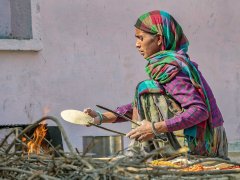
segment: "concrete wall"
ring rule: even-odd
[[[228,138],[231,142],[240,140],[240,100],[239,96],[240,88],[240,66],[239,59],[240,45],[239,47],[240,37],[239,31],[240,25],[239,13],[240,1],[236,0],[227,1],[223,0],[150,0],[90,0],[61,0],[57,1],[40,1],[40,8],[42,20],[43,38],[43,50],[39,52],[7,51],[0,51],[0,62],[1,66],[0,77],[1,84],[0,89],[0,105],[1,122],[6,124],[19,123],[28,123],[33,122],[43,116],[43,108],[49,108],[49,114],[60,118],[60,112],[65,109],[77,109],[81,110],[86,107],[95,108],[96,103],[112,108],[132,101],[136,84],[147,77],[144,71],[145,61],[138,53],[135,48],[134,30],[133,26],[138,16],[147,11],[157,9],[165,10],[171,13],[181,25],[190,42],[189,55],[200,64],[200,69],[205,76],[212,88],[224,117]],[[86,135],[102,135],[111,134],[98,129],[75,126],[62,121],[63,124],[75,147],[81,148],[81,136]],[[106,126],[124,132],[129,132],[130,123],[120,123]]]

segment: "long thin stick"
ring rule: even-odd
[[[91,125],[105,130],[111,132],[122,135],[127,136],[125,135],[127,134],[123,133],[113,130],[103,127],[97,125],[92,123],[88,123]]]
[[[98,107],[105,110],[110,112],[123,118],[128,121],[129,121],[138,126],[140,126],[140,125],[129,118],[114,111],[108,108],[104,107],[100,105],[95,105]]]

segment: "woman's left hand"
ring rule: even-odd
[[[126,136],[130,138],[131,139],[135,139],[139,141],[146,141],[152,139],[154,137],[154,133],[152,131],[152,127],[151,122],[147,121],[148,120],[143,120],[142,123],[142,125],[130,131]]]

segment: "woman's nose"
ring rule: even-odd
[[[136,41],[136,48],[140,48],[140,44],[139,41]]]

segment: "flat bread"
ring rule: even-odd
[[[87,125],[93,121],[93,118],[87,114],[81,111],[77,110],[65,110],[61,112],[61,116],[64,120],[74,124],[85,125]]]

